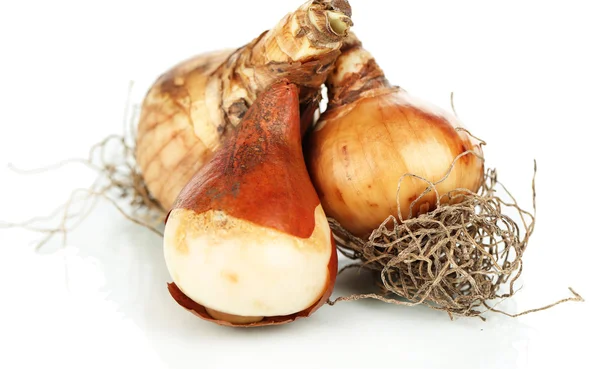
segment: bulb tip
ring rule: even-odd
[[[327,20],[327,24],[329,29],[330,30],[337,35],[343,37],[347,36],[349,29],[353,26],[353,22],[349,17],[342,13],[335,11],[326,11]]]

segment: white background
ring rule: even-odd
[[[531,209],[531,180],[534,158],[538,163],[538,223],[526,257],[518,295],[500,306],[514,313],[568,296],[569,285],[584,296],[586,303],[567,303],[550,310],[514,319],[491,314],[487,322],[467,318],[450,321],[447,315],[421,307],[409,308],[364,301],[323,307],[313,317],[277,328],[236,330],[205,323],[179,308],[167,293],[168,274],[163,261],[160,238],[126,221],[105,202],[68,238],[66,249],[58,249],[59,239],[39,254],[30,245],[41,235],[17,229],[0,231],[0,368],[42,367],[61,368],[315,367],[492,368],[594,367],[597,352],[599,227],[598,212],[600,98],[599,11],[592,1],[399,1],[353,1],[355,31],[378,60],[392,82],[444,108],[450,109],[450,92],[454,91],[457,111],[467,128],[488,142],[485,152],[488,166],[498,168],[500,178],[526,208]],[[276,23],[282,15],[300,5],[298,0],[226,1],[74,1],[3,1],[0,5],[0,220],[15,222],[46,214],[65,200],[73,189],[90,186],[95,174],[80,164],[41,174],[24,176],[8,170],[8,162],[24,169],[47,165],[66,158],[85,156],[90,146],[108,134],[120,133],[129,81],[134,80],[134,98],[139,100],[156,77],[178,61],[204,51],[241,45]],[[354,275],[340,277],[334,296],[365,288]]]

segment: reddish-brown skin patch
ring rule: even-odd
[[[239,129],[234,130],[223,145],[210,160],[192,179],[184,188],[176,200],[173,209],[181,208],[192,210],[199,214],[211,210],[221,210],[234,217],[250,221],[256,224],[278,230],[297,237],[306,238],[310,237],[315,227],[314,210],[319,204],[319,199],[312,184],[305,165],[301,144],[298,88],[284,80],[273,85],[260,95],[250,108],[239,125]]]
[[[338,259],[333,236],[331,236],[332,252],[328,266],[328,282],[324,291],[320,299],[314,304],[308,308],[298,313],[284,316],[280,316],[266,317],[262,320],[258,322],[246,324],[236,324],[226,321],[218,320],[212,317],[207,313],[205,308],[191,299],[180,290],[175,283],[168,283],[168,290],[175,301],[181,306],[202,319],[216,323],[223,326],[240,327],[253,327],[273,325],[279,325],[289,323],[298,319],[307,317],[311,315],[323,305],[327,302],[333,291],[337,275]]]

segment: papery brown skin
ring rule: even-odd
[[[160,77],[149,91],[143,103],[138,129],[136,147],[136,159],[149,192],[165,210],[169,210],[182,188],[204,164],[221,144],[224,138],[240,121],[259,93],[278,79],[285,78],[299,86],[304,130],[311,125],[320,99],[321,88],[337,57],[348,27],[352,25],[350,18],[351,10],[346,0],[307,1],[295,11],[285,16],[272,30],[265,32],[248,44],[236,50],[224,50],[196,56],[177,65]],[[339,33],[333,31],[332,22],[337,22],[335,28]]]
[[[281,81],[271,86],[252,106],[237,129],[233,131],[216,153],[182,190],[167,218],[176,210],[183,209],[199,214],[216,210],[238,219],[248,221],[260,228],[273,229],[301,239],[310,238],[315,228],[315,211],[321,204],[307,172],[302,151],[297,87],[287,81]],[[300,317],[307,317],[324,304],[332,293],[337,273],[337,253],[331,232],[327,226],[331,251],[327,268],[328,277],[320,298],[312,305],[294,314],[283,316],[265,316],[262,321],[245,324],[236,324],[211,317],[204,307],[185,295],[175,283],[169,284],[169,290],[173,298],[182,306],[202,318],[222,325],[239,326],[256,326],[280,324],[290,322]]]
[[[436,186],[440,196],[459,187],[475,191],[482,185],[484,170],[480,145],[465,132],[456,130],[461,124],[456,118],[431,104],[416,98],[400,88],[391,86],[372,56],[362,48],[360,41],[351,35],[327,82],[330,100],[327,109],[307,139],[305,150],[308,168],[326,214],[336,220],[346,229],[356,236],[366,238],[390,216],[398,217],[397,194],[398,182],[403,175],[408,173],[421,176],[432,182],[442,179],[454,160],[460,154],[471,150],[477,155],[467,154],[457,161],[449,177]],[[436,204],[436,196],[433,191],[416,201],[429,184],[421,180],[405,177],[402,183],[399,198],[402,220],[433,210]]]

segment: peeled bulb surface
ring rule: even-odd
[[[396,195],[400,178],[407,173],[421,176],[433,182],[442,179],[458,155],[469,150],[481,153],[480,147],[464,132],[458,132],[455,128],[460,125],[453,117],[437,108],[412,97],[401,89],[375,96],[361,98],[349,104],[331,109],[322,116],[320,122],[310,137],[308,156],[309,169],[326,214],[334,218],[349,231],[360,237],[367,236],[391,215],[397,216],[398,212]],[[459,159],[448,178],[436,186],[441,195],[459,187],[477,191],[483,178],[483,160],[469,154]],[[398,197],[403,219],[408,218],[410,205],[428,186],[426,182],[406,176],[402,183]],[[433,192],[420,200],[413,208],[412,216],[431,210],[435,207],[435,195]]]
[[[288,315],[302,311],[317,302],[327,288],[329,276],[328,266],[332,251],[330,230],[321,206],[315,209],[316,225],[309,238],[296,237],[283,232],[254,224],[219,211],[212,211],[201,214],[188,210],[179,209],[171,212],[165,231],[164,251],[166,263],[173,280],[188,297],[207,308],[228,314],[254,317]]]

